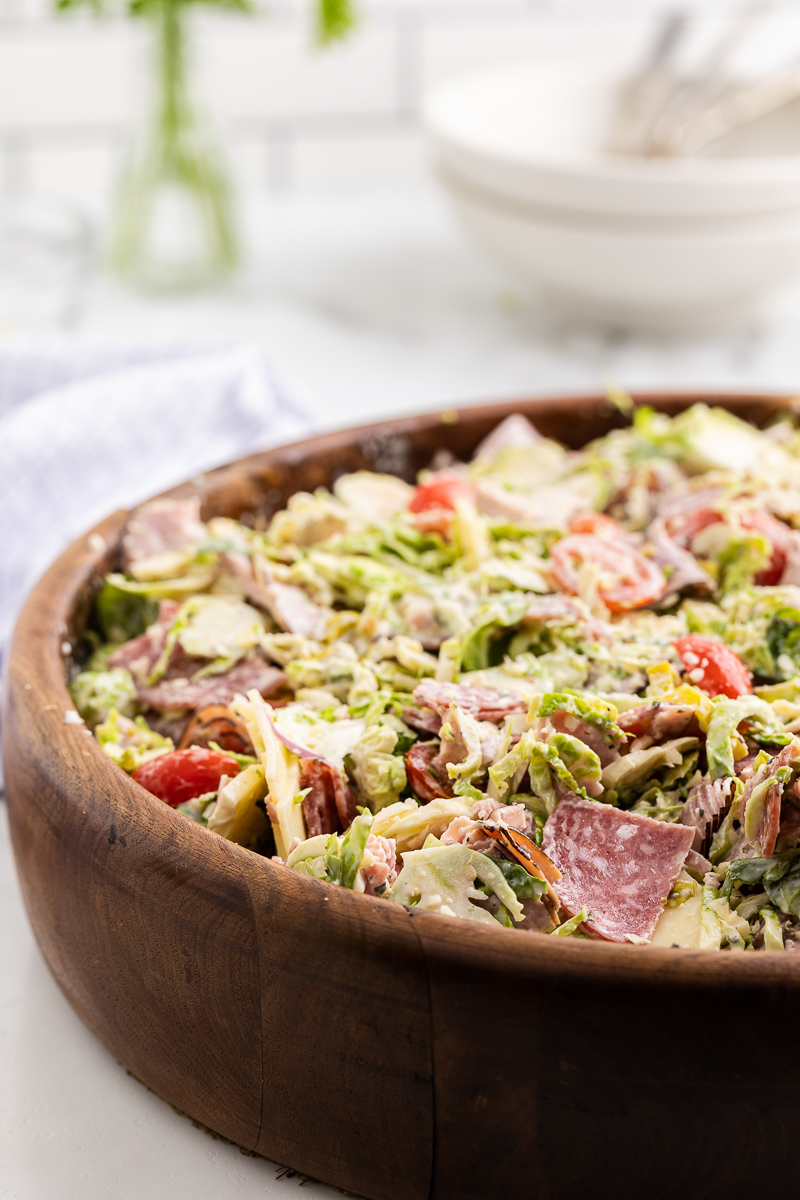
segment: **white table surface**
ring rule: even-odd
[[[549,314],[545,305],[478,258],[453,225],[435,192],[421,187],[411,190],[327,194],[265,203],[250,213],[251,268],[222,292],[206,296],[157,300],[136,295],[101,277],[90,286],[77,328],[103,336],[190,334],[198,338],[228,336],[256,341],[295,377],[319,423],[330,428],[459,402],[600,388],[610,379],[627,388],[702,387],[800,391],[800,286],[788,295],[769,317],[735,331],[678,340],[576,329]],[[173,1200],[292,1197],[299,1180],[278,1176],[278,1169],[198,1130],[129,1076],[86,1030],[64,1000],[43,963],[26,922],[13,872],[4,807],[0,804],[0,1196],[24,1200],[130,1200],[166,1196]],[[330,1188],[308,1182],[302,1196],[335,1195]]]

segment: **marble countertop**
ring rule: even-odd
[[[451,222],[448,211],[434,190],[421,186],[410,190],[342,192],[276,199],[247,213],[252,265],[233,284],[212,295],[157,300],[136,295],[101,277],[91,282],[74,324],[80,331],[113,337],[182,335],[252,340],[270,353],[293,377],[321,427],[343,426],[397,414],[492,399],[600,389],[610,380],[628,389],[692,388],[800,391],[800,286],[789,293],[771,311],[743,328],[676,339],[576,328],[479,257]],[[126,1073],[74,1016],[42,962],[25,919],[11,860],[4,806],[0,809],[0,1196],[23,1200],[127,1200],[168,1195],[174,1200],[289,1197],[302,1181],[194,1127]],[[325,1186],[305,1181],[303,1196],[335,1194]]]

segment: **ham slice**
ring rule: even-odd
[[[530,702],[520,693],[492,688],[440,682],[430,679],[422,680],[412,694],[416,705],[433,710],[442,718],[447,712],[452,702],[478,719],[498,722],[511,713],[525,712]]]
[[[603,769],[621,757],[617,746],[624,743],[624,739],[620,740],[619,735],[614,738],[606,734],[597,726],[562,710],[556,710],[542,723],[551,725],[553,730],[573,736],[597,754]],[[545,731],[544,741],[548,732]]]
[[[663,519],[659,518],[652,522],[647,532],[647,542],[652,560],[664,571],[667,583],[662,600],[685,591],[707,594],[713,593],[717,585],[707,571],[701,567],[694,555],[687,549],[679,545],[670,535]]]
[[[180,500],[154,500],[135,510],[128,521],[122,541],[123,566],[127,572],[131,565],[143,559],[171,551],[182,550],[207,540],[207,530],[200,518],[200,500],[196,497]]]
[[[503,450],[531,446],[541,440],[541,436],[528,419],[519,413],[514,413],[502,421],[483,439],[474,452],[473,461],[478,461],[491,459]]]
[[[272,580],[264,584],[262,606],[268,611],[277,625],[286,632],[302,637],[312,638],[320,636],[330,610],[324,609],[312,601],[300,587]]]
[[[395,841],[382,836],[370,834],[366,843],[361,870],[365,885],[365,893],[369,895],[381,895],[397,879],[397,858]]]
[[[712,869],[712,864],[706,857],[698,852],[694,849],[690,848],[687,854],[684,866],[689,873],[702,880],[706,873]]]
[[[530,596],[528,607],[522,619],[522,624],[527,625],[543,624],[549,621],[558,620],[578,620],[582,613],[573,599],[559,594],[548,594],[539,596]]]
[[[331,610],[315,604],[301,588],[274,580],[262,571],[259,577],[256,573],[252,559],[243,554],[229,553],[224,556],[225,564],[239,582],[246,598],[250,603],[268,613],[281,630],[294,635],[310,638],[320,636]]]
[[[683,866],[693,839],[693,830],[677,824],[669,824],[570,795],[560,801],[544,826],[542,848],[563,875],[556,888],[563,909],[572,917],[585,906],[591,915],[582,928],[592,937],[613,942],[649,940],[663,909],[663,904]]]
[[[112,668],[124,667],[129,670],[137,681],[145,681],[165,647],[167,635],[181,605],[172,600],[160,600],[158,620],[139,636],[121,645],[108,656],[108,665]]]

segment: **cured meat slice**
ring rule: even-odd
[[[780,586],[800,586],[800,533],[792,529],[786,536],[785,561],[781,577],[779,581]]]
[[[361,869],[365,884],[365,892],[369,895],[381,895],[397,879],[397,858],[395,840],[370,834],[366,843]]]
[[[331,610],[315,604],[302,589],[294,585],[280,582],[271,578],[263,562],[256,564],[251,556],[242,553],[230,552],[223,556],[223,563],[238,581],[247,600],[256,607],[266,611],[283,631],[302,637],[318,637]]]
[[[589,935],[602,940],[618,942],[650,938],[663,909],[663,905],[684,863],[693,838],[693,830],[617,809],[612,806],[570,795],[561,800],[546,822],[543,833],[542,848],[562,873],[557,890],[562,907],[571,917],[586,907],[591,915],[583,927]]]
[[[572,735],[597,754],[603,769],[621,756],[617,747],[620,742],[619,736],[607,737],[599,727],[591,723],[562,710],[555,710],[546,720],[555,731]]]
[[[415,707],[404,707],[401,715],[404,722],[412,728],[418,731],[438,735],[440,731],[442,723],[441,717],[431,710]]]
[[[480,720],[499,721],[509,714],[526,711],[529,703],[528,699],[519,693],[487,687],[479,687],[463,684],[443,683],[430,679],[422,680],[413,693],[414,701],[422,707],[433,710],[440,716],[444,716],[452,702]]]
[[[560,620],[578,620],[581,616],[581,612],[575,602],[568,597],[558,594],[549,594],[540,596],[532,596],[527,609],[522,619],[522,624],[531,625]]]
[[[502,451],[508,449],[524,448],[535,444],[541,440],[541,436],[528,419],[520,413],[514,413],[501,422],[480,442],[473,455],[473,461],[490,459]]]
[[[712,869],[712,865],[709,859],[691,847],[687,853],[684,865],[687,871],[702,880],[705,874]]]
[[[791,788],[784,791],[781,805],[779,838],[776,847],[778,853],[791,849],[796,845],[800,834],[800,778],[794,782]]]
[[[740,822],[743,828],[750,823],[750,815],[748,809],[752,796],[760,784],[781,768],[790,767],[797,771],[800,766],[800,739],[796,738],[781,750],[779,754],[762,765],[746,782],[740,805]],[[766,858],[772,857],[780,831],[782,800],[784,786],[779,782],[768,788],[762,802],[763,806],[756,836],[761,855]],[[791,793],[791,783],[787,790]]]
[[[417,744],[409,749],[406,756],[406,767],[409,785],[422,803],[428,803],[440,797],[449,797],[453,795],[452,786],[447,776],[433,765],[440,752],[439,746],[432,744]]]
[[[663,519],[656,519],[651,524],[647,532],[647,541],[653,561],[664,571],[666,578],[666,587],[662,599],[684,591],[698,592],[708,594],[715,590],[715,583],[707,571],[701,567],[694,555],[687,549],[678,544],[670,535]]]
[[[712,781],[707,779],[702,781],[690,790],[681,815],[682,824],[694,830],[692,849],[702,854],[706,851],[712,834],[717,830],[731,803],[734,782],[731,777]]]
[[[323,759],[301,759],[300,768],[300,788],[310,788],[311,792],[301,801],[309,837],[324,833],[340,832],[347,829],[358,813],[352,790],[337,767]]]
[[[638,706],[621,713],[618,719],[619,728],[635,737],[644,736],[650,737],[656,742],[671,740],[688,733],[695,717],[695,710],[692,706],[657,702]],[[695,728],[690,731],[694,735],[700,732],[695,720]]]
[[[227,673],[207,676],[196,682],[184,677],[165,679],[151,687],[140,688],[138,695],[141,703],[146,706],[162,710],[188,709],[192,710],[212,704],[228,704],[237,693],[246,694],[248,690],[257,689],[265,698],[280,689],[287,681],[283,672],[271,666],[257,653],[251,653],[231,668]]]
[[[302,801],[302,808],[309,837],[341,831],[342,827],[337,808],[334,788],[329,765],[319,759],[302,759],[300,766],[300,789],[311,789]]]
[[[272,580],[265,584],[263,590],[263,605],[281,629],[293,635],[312,638],[319,635],[330,610],[324,609],[312,601],[300,587]]]
[[[149,675],[153,666],[164,649],[169,630],[181,606],[174,600],[160,600],[158,620],[147,628],[143,634],[117,647],[108,657],[108,665],[112,668],[124,667],[129,670],[138,682],[143,682]]]
[[[207,540],[207,529],[200,519],[200,502],[197,497],[180,500],[154,500],[136,509],[129,519],[122,541],[123,564],[126,570],[134,563],[166,552],[184,549]]]

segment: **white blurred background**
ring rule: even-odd
[[[676,9],[692,13],[691,40],[699,62],[744,0],[427,0],[358,0],[359,26],[341,43],[322,49],[315,43],[311,0],[258,0],[254,16],[228,15],[192,3],[188,12],[195,89],[224,144],[240,213],[244,250],[241,270],[216,287],[172,296],[138,290],[111,275],[100,251],[130,134],[140,128],[152,96],[153,46],[148,21],[83,9],[57,14],[49,0],[0,0],[0,199],[52,198],[89,217],[94,251],[67,282],[26,285],[29,295],[0,312],[0,337],[25,330],[69,329],[94,337],[232,339],[253,342],[289,373],[320,423],[342,425],[400,411],[514,395],[601,388],[612,378],[631,388],[714,386],[795,390],[800,382],[800,288],[791,289],[786,303],[721,330],[687,329],[669,336],[572,320],[487,254],[459,225],[434,177],[419,120],[423,98],[442,81],[475,70],[523,61],[546,64],[575,58],[627,72],[642,63],[660,20]],[[800,2],[768,4],[768,20],[745,48],[753,61],[800,56]],[[0,261],[0,310],[5,275]]]
[[[734,0],[685,0],[679,5],[658,0],[359,0],[360,26],[342,44],[322,50],[315,45],[307,0],[258,0],[255,17],[202,12],[202,4],[190,13],[199,90],[223,134],[237,184],[251,193],[414,183],[424,178],[425,168],[417,123],[421,98],[435,82],[469,69],[523,59],[547,61],[558,55],[584,55],[600,61],[636,62],[660,14],[677,8],[696,12],[710,31],[741,5]],[[49,0],[0,0],[0,177],[5,194],[40,193],[76,201],[100,216],[105,212],[128,132],[139,121],[148,87],[148,22],[110,16],[98,19],[89,9],[56,15]],[[797,3],[774,6],[790,24]]]

